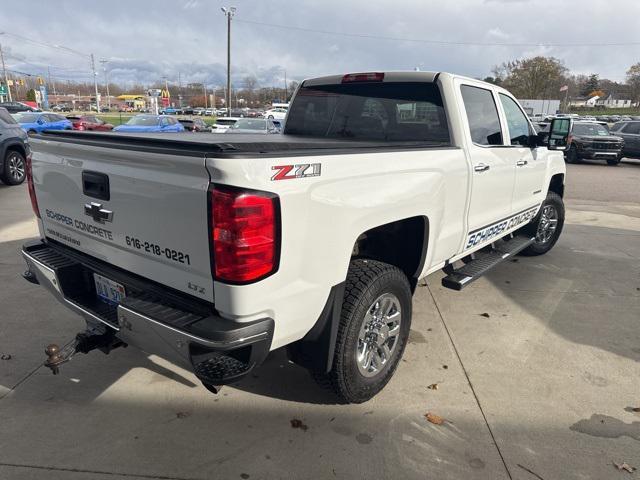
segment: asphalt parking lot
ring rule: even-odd
[[[613,462],[640,466],[640,392],[640,161],[627,160],[615,168],[597,162],[569,165],[566,194],[567,222],[561,239],[549,255],[509,261],[459,294],[442,288],[436,274],[414,296],[415,313],[410,340],[401,366],[384,392],[365,405],[338,405],[298,367],[287,362],[283,352],[274,352],[255,374],[215,396],[203,388],[191,374],[160,359],[131,349],[77,356],[55,376],[41,366],[46,344],[65,342],[84,326],[81,319],[57,304],[47,292],[18,278],[25,266],[18,252],[23,241],[37,234],[25,186],[0,188],[0,354],[12,356],[0,362],[0,479],[94,480],[134,479],[362,479],[366,478],[431,479],[625,479],[639,476],[615,469]],[[429,424],[423,415],[429,411],[447,419],[442,425]],[[292,428],[292,419],[300,420],[305,428]]]

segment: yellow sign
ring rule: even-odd
[[[170,93],[168,89],[163,89],[161,93],[161,97],[164,98],[170,98]]]

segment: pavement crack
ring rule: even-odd
[[[465,376],[485,423],[493,443],[504,466],[506,472],[509,479],[514,480],[505,459],[496,439],[480,401],[477,393],[470,379],[469,375],[460,355],[451,333],[445,321],[437,301],[429,285],[426,286],[433,301],[443,326],[449,339],[455,354]]]
[[[47,466],[39,465],[19,464],[0,462],[0,467],[26,468],[40,470],[46,470],[60,472],[79,473],[114,476],[154,480],[204,480],[200,478],[190,477],[178,477],[162,475],[157,475],[139,474],[116,472],[97,470],[81,469],[61,467]]]

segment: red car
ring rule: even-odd
[[[73,130],[88,131],[110,131],[115,127],[111,124],[107,123],[93,115],[83,115],[81,116],[67,116],[67,119],[71,121],[73,125]]]

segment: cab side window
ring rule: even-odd
[[[503,137],[497,108],[491,91],[486,89],[465,85],[461,85],[461,92],[468,120],[472,140],[475,144],[487,146],[498,145],[503,145]]]
[[[633,123],[628,123],[622,130],[623,133],[636,134],[640,134],[640,122],[635,122]]]
[[[504,110],[509,132],[510,140],[511,145],[524,146],[529,146],[529,137],[531,134],[529,123],[526,117],[515,101],[511,98],[503,94],[499,94],[500,100]]]

